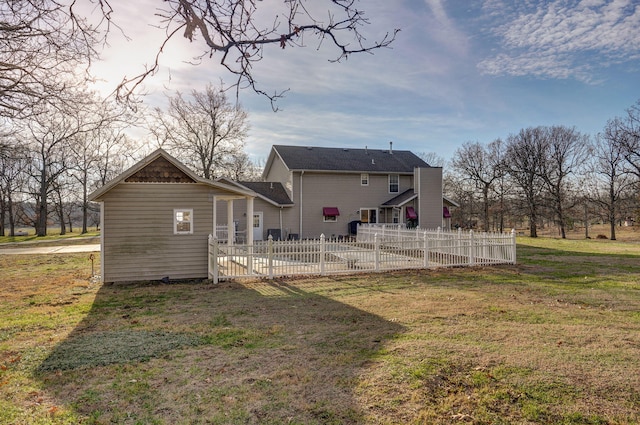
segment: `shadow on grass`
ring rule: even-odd
[[[57,345],[37,369],[37,377],[62,406],[89,423],[261,423],[337,424],[365,422],[366,412],[357,399],[360,376],[373,361],[384,353],[385,341],[406,330],[402,326],[329,297],[320,295],[321,291],[336,282],[324,281],[319,286],[278,283],[224,284],[122,285],[104,286],[99,290],[89,313],[65,340]]]

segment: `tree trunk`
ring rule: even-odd
[[[40,184],[39,203],[37,203],[36,231],[36,236],[46,236],[47,232],[47,218],[48,214],[47,203],[47,185],[46,166],[43,166],[40,177]]]
[[[46,204],[41,199],[37,203],[36,221],[35,224],[36,236],[46,236],[47,232],[47,217],[48,213]]]
[[[588,209],[587,205],[585,202],[584,214],[585,234],[585,239],[589,239],[589,228]]]
[[[88,215],[88,194],[87,185],[88,187],[87,181],[86,170],[83,176],[83,191],[82,214],[82,227],[81,234],[85,234],[89,231],[87,229]]]
[[[0,205],[0,236],[5,236],[5,226],[4,226],[6,215],[4,205]]]
[[[537,238],[537,226],[536,222],[537,220],[537,216],[534,209],[530,213],[530,218],[529,216],[530,224],[530,237],[535,238]]]
[[[13,202],[11,195],[10,193],[7,198],[7,207],[9,222],[9,228],[10,236],[15,236],[15,218]]]
[[[483,188],[483,200],[484,206],[483,204],[484,212],[483,211],[484,219],[484,224],[483,222],[484,231],[487,232],[490,230],[489,227],[489,201],[488,199],[489,185],[485,184]]]
[[[610,200],[609,204],[610,236],[610,240],[616,240],[615,226],[616,214],[615,207],[616,199],[615,188],[612,182],[609,188],[609,196]]]
[[[558,205],[558,223],[560,231],[560,234],[562,239],[566,239],[566,229],[563,212],[561,205]]]
[[[58,214],[60,225],[60,235],[65,235],[66,233],[66,226],[64,212],[61,204],[58,209]]]

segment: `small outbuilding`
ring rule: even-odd
[[[241,214],[245,217],[253,217],[253,203],[256,193],[248,188],[234,186],[201,178],[162,149],[158,149],[101,188],[90,194],[90,200],[101,203],[101,274],[104,282],[140,281],[167,279],[191,279],[208,277],[208,236],[217,228],[218,220],[217,208],[220,201],[227,203],[226,214],[221,214],[227,229],[236,229],[239,219],[234,219],[233,200],[242,200],[246,211]],[[247,244],[253,244],[253,231],[246,233]],[[236,232],[227,232],[228,238],[232,239]]]

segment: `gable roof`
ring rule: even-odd
[[[279,182],[253,182],[238,182],[243,186],[257,193],[259,196],[271,201],[271,202],[280,206],[290,206],[294,205],[283,185]]]
[[[276,206],[293,206],[294,202],[290,198],[282,183],[278,182],[267,182],[245,181],[238,182],[225,177],[222,177],[216,180],[227,184],[254,191],[258,197]]]
[[[153,152],[109,182],[89,195],[89,200],[94,201],[98,201],[108,192],[116,186],[124,182],[131,183],[170,183],[191,184],[198,183],[229,192],[235,195],[254,197],[257,196],[253,191],[205,179],[199,176],[175,158],[160,148]]]
[[[278,155],[289,170],[338,171],[359,173],[363,172],[372,173],[378,172],[383,173],[413,173],[415,167],[430,167],[427,163],[410,151],[400,150],[392,150],[339,148],[311,147],[279,145],[273,145],[267,164],[269,166],[273,160],[273,154]]]

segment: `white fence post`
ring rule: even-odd
[[[254,245],[247,245],[247,267],[246,265],[247,272],[247,276],[251,277],[253,274],[253,257]]]
[[[424,235],[424,268],[428,268],[429,266],[429,241],[427,232],[425,230]]]
[[[325,275],[325,254],[326,250],[325,239],[325,235],[321,233],[320,240],[320,273],[321,275]]]
[[[375,262],[375,271],[379,271],[380,267],[380,246],[377,233],[375,233],[374,236],[374,242]]]
[[[215,236],[210,239],[210,245],[209,249],[210,249],[209,257],[213,267],[211,268],[212,274],[213,283],[218,285],[219,281],[219,268],[218,259],[219,251],[218,240]]]
[[[268,265],[268,272],[269,280],[273,280],[273,258],[274,254],[273,245],[273,236],[269,233],[268,240],[268,259],[267,257]]]
[[[488,251],[487,233],[483,231],[482,238],[481,261],[481,262],[486,263],[488,259],[489,261],[490,259],[488,253],[489,249]]]
[[[516,264],[516,231],[514,227],[511,232],[511,251],[512,249],[511,256],[511,260],[512,264]]]
[[[469,248],[470,246],[469,255],[469,265],[474,267],[475,263],[475,249],[474,234],[473,230],[469,230]]]
[[[211,234],[208,236],[207,245],[207,261],[208,279],[212,280],[213,276],[213,272],[212,267],[213,269],[212,254],[211,246],[213,237]]]

